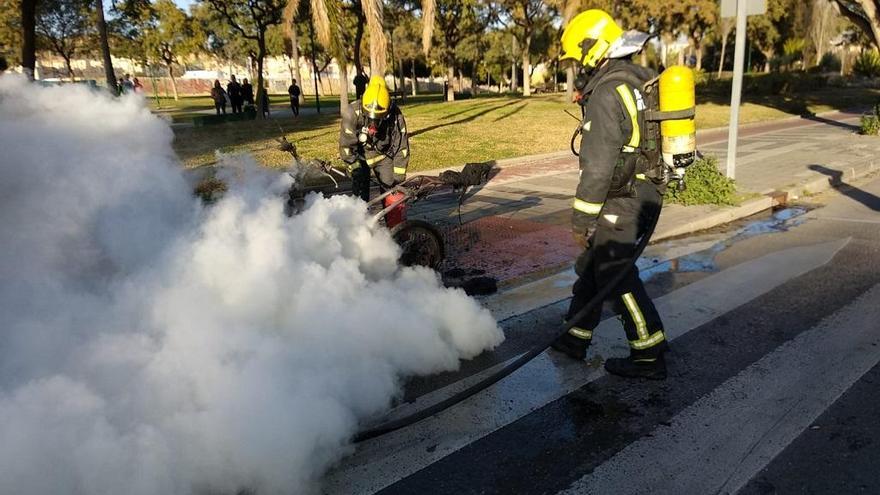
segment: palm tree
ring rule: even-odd
[[[573,17],[577,14],[582,2],[578,0],[550,0],[548,3],[557,9],[562,12],[562,22],[561,29],[564,30]],[[575,70],[573,65],[569,64],[566,67],[566,95],[569,102],[573,97]],[[555,75],[554,82],[555,83]]]
[[[290,0],[287,4],[283,13],[284,43],[287,54],[293,64],[293,71],[295,79],[304,87],[304,82],[301,78],[300,62],[299,45],[297,32],[294,23],[300,4],[299,0]],[[304,103],[304,92],[300,91],[300,104]]]
[[[349,110],[348,93],[347,60],[344,46],[340,33],[332,28],[340,25],[339,19],[342,12],[339,0],[310,0],[312,19],[319,43],[325,47],[336,60],[340,69],[340,114],[345,115]]]
[[[385,76],[387,65],[387,39],[384,27],[384,9],[383,0],[361,0],[362,8],[367,20],[370,50],[370,71],[372,75]]]

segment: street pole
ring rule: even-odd
[[[732,83],[731,104],[731,112],[729,129],[726,177],[735,179],[735,171],[737,147],[739,113],[741,102],[742,84],[744,68],[747,9],[747,0],[737,0],[736,34],[735,41],[734,74]]]

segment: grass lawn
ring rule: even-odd
[[[496,96],[478,98],[447,103],[438,101],[440,97],[428,95],[402,105],[411,137],[412,159],[410,171],[448,167],[474,161],[486,161],[568,149],[570,136],[577,123],[563,111],[578,112],[577,106],[566,102],[562,95],[542,95],[529,98]],[[264,165],[274,167],[287,166],[289,157],[274,149],[274,140],[284,132],[298,147],[303,157],[336,158],[340,116],[335,114],[303,115],[297,119],[281,117],[265,121],[238,122],[195,128],[175,128],[175,148],[187,166],[194,167],[215,162],[215,150],[226,152],[250,152]],[[764,121],[800,114],[805,110],[817,112],[871,105],[877,101],[880,94],[878,90],[852,88],[815,91],[796,98],[777,96],[746,100],[741,113],[741,123]],[[701,98],[698,94],[697,128],[721,127],[727,124],[730,110],[721,98]],[[211,102],[207,97],[189,99],[174,108],[181,116]],[[273,96],[273,103],[286,104],[285,95]]]

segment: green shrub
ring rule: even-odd
[[[880,76],[880,54],[875,50],[870,50],[862,53],[857,57],[854,63],[853,68],[854,73],[860,76],[872,78]]]
[[[873,108],[873,110],[870,114],[864,115],[861,118],[860,133],[864,135],[876,136],[880,134],[880,104],[876,104]]]
[[[753,97],[764,96],[773,96],[781,94],[793,94],[824,89],[829,87],[829,78],[823,74],[796,72],[779,72],[764,74],[750,74],[743,77],[743,93]],[[698,83],[697,88],[698,94],[707,95],[730,96],[732,79],[709,79]]]
[[[736,188],[735,181],[726,177],[719,171],[717,158],[710,156],[705,156],[687,168],[684,180],[687,187],[683,190],[679,190],[674,186],[667,189],[665,201],[680,204],[685,206],[709,204],[716,205],[736,205]]]

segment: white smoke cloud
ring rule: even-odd
[[[383,228],[370,224],[362,203],[349,197],[309,198],[307,210],[295,218],[284,217],[282,202],[272,192],[285,188],[284,178],[256,173],[241,174],[222,201],[207,209],[195,202],[170,146],[174,135],[135,98],[112,99],[78,87],[40,88],[6,75],[0,80],[0,330],[0,493],[81,494],[234,493],[243,487],[265,494],[313,492],[323,471],[347,452],[359,419],[380,414],[400,391],[402,376],[455,369],[460,361],[499,344],[503,336],[489,313],[459,291],[442,288],[433,271],[397,267],[397,247]],[[248,158],[228,158],[248,171]]]

